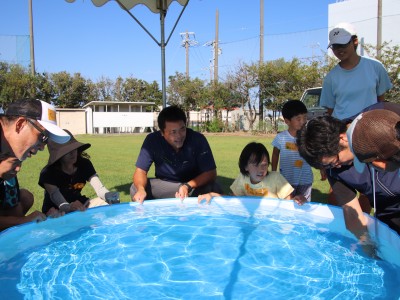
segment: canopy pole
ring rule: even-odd
[[[162,10],[160,10],[160,14],[161,34],[161,66],[162,72],[162,96],[163,108],[167,107],[166,106],[166,79],[165,60],[165,19],[166,11]]]

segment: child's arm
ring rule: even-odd
[[[91,185],[95,191],[98,197],[99,197],[103,200],[105,200],[105,196],[109,191],[103,184],[97,174],[95,174],[88,180]]]
[[[280,150],[278,148],[274,147],[273,150],[271,164],[272,171],[277,171],[278,161],[279,163]]]

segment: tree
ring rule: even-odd
[[[234,92],[241,104],[245,118],[248,120],[250,129],[252,130],[257,117],[257,112],[256,107],[258,107],[257,99],[258,95],[257,84],[257,78],[255,73],[251,71],[251,66],[241,63],[240,62],[235,71],[227,74],[227,80],[230,84],[230,88]]]
[[[215,118],[219,118],[220,120],[221,111],[224,110],[226,111],[225,129],[228,129],[229,126],[228,121],[229,112],[233,111],[236,108],[240,107],[240,95],[230,88],[231,84],[228,82],[220,83],[222,82],[211,82],[206,88],[207,93],[207,97],[209,100],[208,104],[214,109],[214,114]]]
[[[390,79],[393,85],[392,89],[389,90],[385,95],[385,100],[392,102],[400,103],[400,46],[397,45],[393,46],[389,46],[389,43],[385,42],[380,49],[381,53],[380,60],[385,67],[388,73]],[[377,48],[371,45],[365,45],[365,49],[369,56],[371,56],[377,59]]]
[[[86,84],[86,80],[82,77],[80,73],[75,73],[73,77],[68,73],[64,71],[65,72],[53,73],[51,79],[53,83],[55,94],[55,96],[52,101],[57,106],[63,108],[79,108],[88,102],[89,90]]]
[[[51,76],[49,73],[43,72],[45,73],[40,73],[36,74],[35,78],[36,94],[35,98],[38,99],[45,101],[49,103],[54,99],[55,95],[54,87],[51,80]]]
[[[205,105],[205,82],[197,78],[193,79],[187,78],[183,73],[176,72],[175,75],[169,77],[169,86],[167,87],[168,99],[168,104],[180,106],[187,114],[189,122],[189,111],[197,111]]]
[[[21,66],[16,64],[12,64],[2,63],[0,69],[0,102],[3,107],[7,106],[8,103],[13,101],[17,99],[26,98],[33,98],[35,95],[34,78],[26,69]]]
[[[96,100],[99,101],[112,101],[116,100],[115,97],[115,92],[114,83],[110,78],[102,76],[99,81],[95,84],[97,91],[97,96]]]
[[[322,79],[319,73],[318,62],[305,63],[295,58],[289,61],[286,61],[282,58],[277,60],[261,63],[263,64],[255,63],[250,66],[250,70],[257,79],[257,82],[261,83],[259,92],[260,96],[259,98],[263,101],[266,108],[271,111],[272,115],[270,117],[274,130],[277,131],[278,127],[277,120],[284,103],[289,99],[300,99],[301,95],[306,88],[321,85]]]
[[[119,90],[122,97],[123,101],[144,102],[154,102],[157,104],[161,104],[162,100],[162,93],[159,88],[158,83],[154,81],[150,84],[143,80],[130,77],[125,80],[118,80],[114,88]]]

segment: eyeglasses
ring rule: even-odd
[[[333,168],[337,166],[340,162],[339,153],[338,153],[335,158],[336,159],[334,159],[330,162],[326,164],[320,163],[320,166],[325,169],[329,168]]]
[[[343,49],[347,48],[352,41],[352,39],[350,39],[350,41],[348,43],[344,44],[333,44],[329,47],[333,50],[336,50]]]
[[[44,144],[47,144],[49,136],[48,138],[48,136],[44,130],[43,130],[38,126],[33,121],[29,119],[26,120],[33,126],[33,127],[39,131],[40,135],[39,140],[40,138],[40,142]]]

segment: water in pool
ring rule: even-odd
[[[285,208],[281,201],[275,201],[272,207],[257,199],[221,199],[210,205],[198,205],[193,201],[162,200],[146,202],[144,206],[123,204],[93,209],[83,213],[74,213],[61,218],[40,223],[21,226],[0,235],[0,245],[15,249],[0,257],[0,295],[6,295],[11,299],[277,299],[400,299],[400,266],[385,260],[374,260],[365,255],[363,251],[352,236],[326,218],[308,212]],[[6,234],[15,234],[15,247],[10,246]],[[32,239],[32,247],[27,247],[28,240],[25,236]]]

